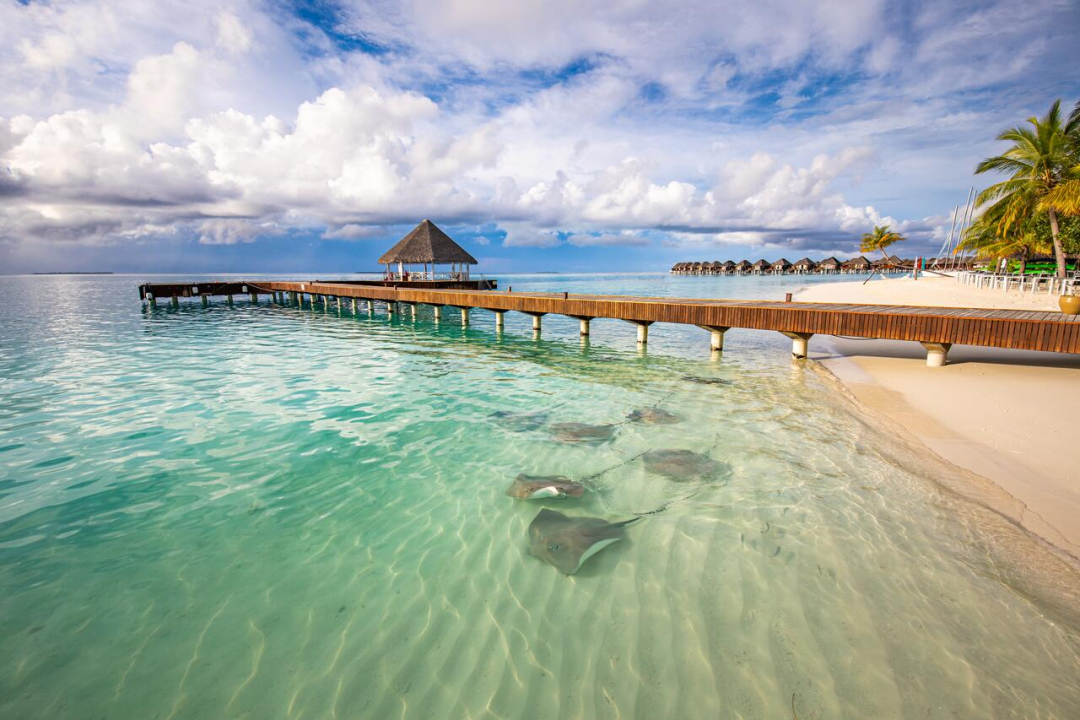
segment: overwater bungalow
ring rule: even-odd
[[[769,271],[770,263],[763,259],[761,259],[752,264],[751,268],[752,274],[763,274]]]
[[[842,264],[842,273],[848,274],[853,273],[863,273],[868,272],[872,269],[872,264],[864,255],[844,261]]]
[[[479,262],[432,222],[426,219],[378,259],[378,263],[386,266],[386,279],[399,281],[445,279],[456,280],[468,280],[471,266]],[[449,270],[438,274],[437,265],[447,265]]]
[[[841,262],[834,257],[828,257],[817,264],[816,272],[820,274],[826,274],[839,273],[841,269]]]
[[[732,260],[728,260],[723,263],[722,270],[723,274],[733,274],[736,264]]]
[[[749,273],[753,269],[751,263],[745,260],[742,260],[734,265],[734,272],[738,274],[745,274]]]
[[[719,261],[712,261],[710,269],[710,274],[717,275],[721,274],[723,269],[723,264]]]
[[[805,257],[792,264],[791,271],[797,274],[809,274],[815,271],[817,267],[817,263],[807,257]]]
[[[772,263],[769,267],[769,272],[772,274],[784,274],[790,271],[792,266],[790,262],[783,258],[782,258]]]

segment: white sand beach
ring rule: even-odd
[[[887,422],[900,425],[939,456],[994,483],[997,487],[967,488],[980,499],[1075,558],[1080,558],[1080,452],[1075,445],[1075,424],[1080,418],[1080,356],[956,346],[952,347],[947,367],[927,368],[924,349],[917,343],[816,337],[811,343],[811,355],[836,376],[859,402],[880,413]],[[949,278],[924,277],[914,282],[910,278],[822,284],[799,292],[796,300],[810,302],[866,302],[893,304],[1056,310],[1056,297],[974,289]]]

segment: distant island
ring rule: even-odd
[[[55,271],[53,272],[35,272],[31,275],[111,275],[115,273],[109,271]]]

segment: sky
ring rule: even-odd
[[[676,261],[851,256],[861,234],[885,223],[908,237],[898,255],[936,255],[950,230],[952,209],[995,178],[972,175],[976,162],[1003,149],[994,136],[1062,99],[1067,108],[1080,99],[1080,4],[1074,0],[827,1],[469,0],[268,0],[66,0],[55,2],[0,1],[0,273],[63,271],[166,272],[347,272],[375,270],[377,257],[422,219],[432,219],[479,259],[481,272],[665,271]]]

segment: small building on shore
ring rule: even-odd
[[[386,266],[386,279],[399,281],[410,280],[469,280],[471,266],[478,264],[476,259],[430,220],[425,219],[390,249],[378,259],[378,263]],[[438,270],[437,265],[449,266],[441,274]]]

